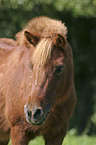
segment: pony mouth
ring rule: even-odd
[[[30,123],[33,125],[39,125],[37,126],[42,125],[46,118],[41,119],[43,120],[38,121],[32,120],[33,121],[29,120],[29,124]]]

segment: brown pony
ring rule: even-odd
[[[45,141],[45,145],[61,145],[67,130],[69,120],[73,111],[75,105],[76,99],[73,76],[73,64],[72,51],[66,39],[67,30],[65,26],[61,21],[55,20],[45,17],[38,17],[31,20],[23,30],[16,35],[16,41],[9,39],[0,39],[0,145],[6,145],[8,142],[11,135],[11,145],[27,145],[29,141],[37,136],[42,135]]]

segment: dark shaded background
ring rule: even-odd
[[[96,133],[96,0],[88,0],[86,1],[82,0],[78,0],[76,3],[76,0],[13,0],[15,1],[9,0],[0,0],[0,37],[4,37],[11,38],[15,39],[15,34],[23,28],[27,22],[29,20],[36,16],[46,15],[52,18],[58,19],[65,23],[68,29],[68,40],[73,50],[74,60],[75,82],[76,86],[77,98],[77,103],[72,119],[71,118],[69,129],[74,128],[76,128],[78,134],[85,133],[91,135]]]

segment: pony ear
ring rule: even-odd
[[[54,45],[58,46],[60,48],[64,48],[66,44],[66,39],[64,35],[62,34],[56,34],[55,38],[54,39]]]
[[[40,37],[27,31],[25,31],[24,34],[28,42],[35,46],[39,41]]]

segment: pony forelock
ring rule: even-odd
[[[41,39],[39,43],[38,43],[32,56],[31,62],[33,66],[34,65],[36,67],[43,68],[47,61],[50,59],[52,47],[52,39],[50,38],[44,38],[42,39]]]

